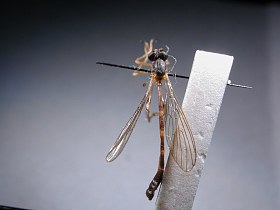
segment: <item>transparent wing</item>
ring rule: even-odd
[[[194,138],[186,117],[182,109],[177,100],[173,89],[167,75],[166,83],[165,81],[166,89],[165,113],[164,117],[165,125],[165,134],[167,141],[171,154],[175,160],[182,170],[186,171],[190,171],[194,167],[196,160],[196,148]]]
[[[124,148],[135,126],[138,119],[147,100],[148,96],[152,89],[153,83],[153,79],[151,78],[147,91],[133,115],[126,124],[125,126],[118,137],[116,141],[113,145],[106,157],[106,159],[109,163],[110,162],[116,159],[120,154]]]

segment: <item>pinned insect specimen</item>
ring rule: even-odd
[[[161,183],[163,178],[164,168],[164,152],[165,154],[164,143],[165,139],[166,139],[171,155],[182,170],[188,172],[195,166],[197,156],[195,142],[190,126],[182,109],[178,102],[170,81],[169,76],[188,79],[189,77],[177,75],[172,73],[176,60],[173,56],[169,54],[169,48],[165,51],[161,48],[158,49],[153,47],[154,39],[149,42],[144,42],[144,54],[135,60],[135,62],[139,67],[132,67],[100,62],[96,63],[116,67],[134,70],[133,75],[137,75],[145,73],[150,73],[150,80],[145,94],[136,110],[123,129],[105,159],[110,162],[116,159],[120,155],[129,139],[129,138],[144,107],[146,108],[146,116],[149,122],[152,117],[158,116],[159,120],[160,148],[160,153],[157,171],[146,192],[147,199],[152,200],[155,192]],[[151,112],[150,110],[153,88],[156,85],[158,96],[158,112]],[[233,84],[228,81],[228,85],[237,87],[248,88],[252,88],[247,86]],[[170,63],[168,58],[171,58],[175,61],[173,66],[169,68]],[[149,70],[145,69],[142,69],[143,66],[151,68]],[[163,89],[164,88],[165,97],[164,97],[162,88]]]

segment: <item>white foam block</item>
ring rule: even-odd
[[[189,172],[184,172],[175,162],[171,155],[169,155],[163,180],[156,207],[157,210],[191,210],[192,208],[199,182],[203,169],[208,150],[215,126],[225,90],[233,61],[233,57],[231,56],[225,55],[202,51],[197,51],[195,56],[189,81],[183,102],[183,109],[187,118],[193,133],[197,149],[197,158],[195,167]]]

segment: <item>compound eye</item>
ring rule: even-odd
[[[157,53],[153,52],[152,51],[148,57],[149,60],[153,62],[154,61],[158,59],[158,57]]]
[[[165,52],[159,52],[158,57],[164,61],[166,61],[168,58],[168,54]]]

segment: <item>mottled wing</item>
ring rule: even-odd
[[[172,156],[182,170],[186,171],[190,171],[194,167],[196,160],[196,148],[194,138],[186,117],[180,105],[179,105],[172,87],[167,75],[166,83],[165,81],[166,89],[165,113],[164,117],[165,123],[165,136]]]
[[[133,115],[126,124],[125,126],[118,137],[116,141],[113,145],[106,157],[106,159],[109,163],[110,162],[116,159],[120,154],[124,148],[135,126],[138,119],[147,100],[148,96],[152,89],[153,81],[152,79],[151,79],[146,93],[142,99],[139,105]]]

